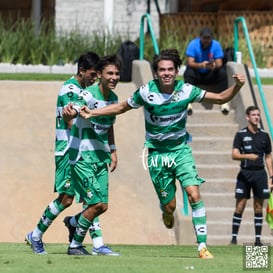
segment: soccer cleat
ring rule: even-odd
[[[236,238],[232,238],[231,242],[230,240],[230,245],[237,245],[237,239]]]
[[[70,248],[70,247],[68,248],[67,253],[69,255],[90,255],[90,254],[83,246],[79,246],[75,248]]]
[[[70,218],[70,216],[66,216],[68,217],[65,217],[63,221],[69,232],[69,236],[68,236],[70,244],[72,242],[73,236],[75,232],[76,228],[77,227],[73,227],[70,223],[71,216]]]
[[[263,246],[263,244],[260,240],[256,240],[255,242],[255,246]]]
[[[221,112],[225,115],[227,115],[228,114],[230,110],[229,105],[228,103],[225,103],[220,106]]]
[[[170,215],[163,212],[162,215],[163,222],[165,226],[169,229],[173,228],[174,224],[174,215],[172,214]]]
[[[44,245],[42,241],[42,240],[37,241],[33,240],[32,236],[32,232],[31,232],[27,234],[25,238],[26,243],[31,246],[32,249],[35,254],[43,255],[48,253],[44,250]]]
[[[202,248],[199,252],[199,257],[202,259],[210,259],[214,258],[213,256],[205,246],[204,248]]]
[[[120,256],[120,253],[119,252],[115,252],[109,247],[105,245],[102,246],[98,248],[95,248],[95,246],[92,250],[92,255],[96,256],[99,255],[117,256]]]

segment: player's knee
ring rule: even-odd
[[[108,208],[108,204],[102,203],[97,203],[94,207],[96,217],[97,216],[105,212],[106,212],[106,211]]]
[[[74,196],[70,196],[65,194],[62,195],[61,194],[59,198],[58,198],[62,205],[66,208],[70,206],[71,206],[72,202],[73,204]]]
[[[168,214],[172,214],[175,210],[176,208],[176,204],[175,199],[171,201],[167,204],[163,206],[163,208],[164,212]]]
[[[190,203],[196,203],[200,201],[201,199],[199,191],[192,191],[192,192],[188,194],[188,198]]]
[[[72,199],[70,198],[66,199],[62,202],[62,203],[65,208],[66,208],[72,205],[73,201],[73,197]]]

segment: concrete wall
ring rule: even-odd
[[[75,1],[71,0],[56,0],[56,4],[55,8],[56,14],[55,21],[56,19],[56,27],[57,31],[69,31],[76,28],[85,33],[86,32],[92,33],[93,31],[97,31],[98,33],[103,34],[104,28],[104,0],[78,1],[75,5]],[[138,38],[141,16],[147,12],[147,0],[114,0],[113,23],[113,32],[120,34],[125,38],[134,39]],[[151,13],[150,11],[154,31],[157,37],[159,36],[159,18],[154,1],[151,1]],[[162,13],[166,12],[165,1],[163,0],[158,1]]]

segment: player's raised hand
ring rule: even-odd
[[[233,77],[235,81],[237,86],[242,87],[244,85],[245,81],[245,76],[242,74],[237,73],[232,76]]]
[[[86,106],[82,106],[80,110],[80,113],[79,113],[82,118],[87,119],[92,117],[92,110],[91,110]]]
[[[62,113],[63,119],[67,122],[71,121],[72,119],[76,117],[77,113],[77,111],[73,108],[73,104],[71,103],[69,104],[65,107],[63,109]]]

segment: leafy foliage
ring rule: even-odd
[[[56,33],[53,22],[47,21],[43,21],[39,32],[35,31],[35,26],[31,20],[19,20],[15,23],[10,20],[4,21],[0,16],[0,62],[16,64],[33,64],[56,65],[61,65],[75,62],[79,55],[87,51],[95,51],[101,56],[116,53],[121,44],[124,40],[128,40],[128,37],[122,37],[118,32],[111,34],[99,30],[89,33],[76,28],[70,32],[62,32]],[[185,64],[185,51],[188,44],[192,37],[190,33],[181,37],[167,28],[161,38],[157,40],[159,49],[172,48],[178,49]],[[259,43],[253,43],[253,50],[258,67],[265,67],[265,60],[270,55]],[[144,46],[144,58],[151,61],[155,53],[150,35],[146,32]],[[243,42],[245,41],[240,41],[240,49],[243,53],[243,59],[244,63],[249,63],[247,46]],[[229,41],[228,45],[226,41],[222,40],[223,47],[232,46]],[[139,39],[134,42],[139,46]],[[221,43],[221,36],[219,40]]]
[[[64,32],[56,33],[54,28],[52,22],[42,22],[40,31],[37,33],[31,20],[20,20],[13,24],[11,20],[4,22],[0,17],[0,62],[16,64],[18,63],[23,64],[61,65],[66,63],[74,63],[78,56],[84,52],[89,51],[94,51],[101,55],[111,54],[115,53],[122,42],[121,36],[117,34],[108,34],[97,32],[90,34],[83,33],[79,30],[76,29],[68,33]]]

